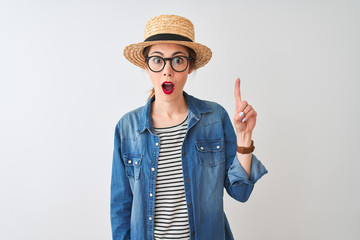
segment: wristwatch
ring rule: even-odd
[[[251,153],[253,152],[255,148],[253,140],[251,140],[251,145],[248,147],[243,147],[237,146],[237,152],[242,154],[246,154]]]

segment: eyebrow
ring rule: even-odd
[[[182,54],[186,56],[186,54],[182,52],[179,51],[172,54],[174,55],[171,56],[174,56],[178,54]]]
[[[150,55],[154,54],[158,54],[162,56],[164,56],[164,54],[163,53],[159,51],[154,51],[156,52],[152,52]],[[180,51],[173,53],[172,56],[179,55],[177,54],[182,54],[186,56],[186,54]]]

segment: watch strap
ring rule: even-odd
[[[249,147],[245,147],[237,146],[237,152],[242,154],[246,154],[251,153],[253,152],[255,148],[253,140],[251,140],[251,145]]]

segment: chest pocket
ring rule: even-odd
[[[137,156],[134,156],[124,155],[123,158],[124,159],[126,175],[130,178],[135,178],[135,180],[138,180],[140,177],[141,164],[142,160],[142,156],[141,155]]]
[[[197,141],[195,143],[199,160],[201,165],[211,167],[221,164],[225,162],[224,143],[224,141],[220,139],[221,140],[217,140]]]

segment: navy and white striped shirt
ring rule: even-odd
[[[156,183],[155,204],[154,233],[155,239],[190,239],[190,234],[188,216],[183,177],[181,151],[187,128],[187,118],[181,123],[172,127],[162,128],[155,128],[155,130],[160,139],[160,145],[158,163],[158,167]]]

